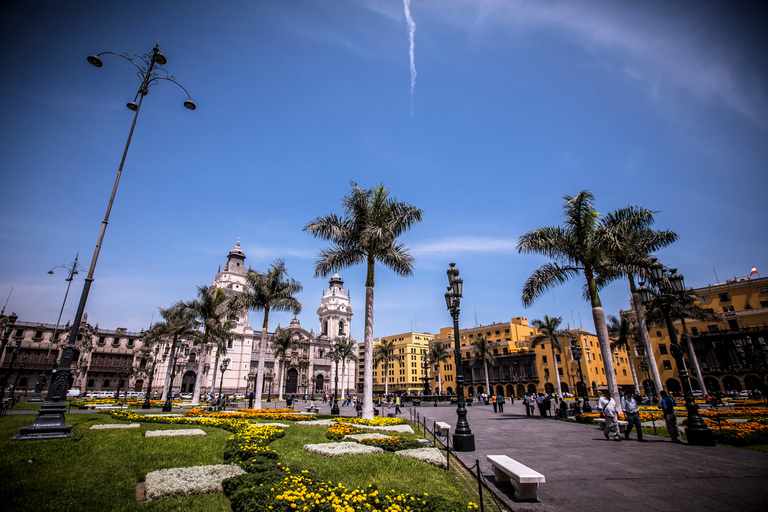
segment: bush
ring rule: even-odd
[[[402,450],[411,449],[422,448],[423,446],[420,442],[414,439],[407,439],[401,436],[393,436],[386,438],[364,438],[359,440],[359,444],[360,444],[382,448],[386,451],[394,452]]]
[[[589,416],[587,416],[583,414],[577,414],[575,417],[575,421],[582,423],[589,424],[593,423],[593,418]]]

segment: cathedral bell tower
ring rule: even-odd
[[[319,319],[319,332],[318,339],[325,339],[332,342],[336,337],[345,337],[351,340],[351,318],[353,315],[350,298],[343,288],[343,279],[336,272],[329,282],[329,287],[327,291],[323,293],[320,306],[317,311]]]

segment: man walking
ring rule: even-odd
[[[600,404],[606,403],[605,404],[602,409],[605,421],[604,432],[605,439],[609,439],[612,434],[615,441],[621,441],[620,437],[618,421],[618,409],[616,401],[611,396],[610,391],[606,390],[603,393],[605,398],[605,402],[601,397]]]
[[[526,409],[526,413],[528,417],[532,416],[532,407],[530,394],[525,394],[523,400],[524,405]]]
[[[661,399],[660,405],[662,410],[667,429],[673,442],[676,443],[682,443],[681,436],[677,424],[676,415],[674,411],[674,400],[668,396],[667,392],[662,390],[660,393]]]
[[[490,398],[491,401],[493,406],[494,412],[495,413],[497,413],[498,412],[496,396],[492,394]]]
[[[496,403],[498,407],[498,411],[499,413],[503,413],[504,398],[502,394],[500,392],[496,397]]]
[[[395,399],[395,413],[396,415],[401,413],[400,406],[400,397],[398,394]]]
[[[628,422],[625,432],[625,438],[628,440],[633,427],[636,427],[638,440],[640,442],[644,441],[642,432],[642,428],[639,416],[638,404],[639,394],[631,395],[625,395],[622,400],[622,406]]]

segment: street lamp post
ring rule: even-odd
[[[118,386],[116,396],[117,400],[120,400],[120,389],[125,385],[127,393],[127,384],[125,380],[132,372],[132,368],[126,364],[124,359],[121,366],[119,367],[117,372],[118,376]],[[121,408],[122,406],[122,400],[121,402]]]
[[[15,395],[17,388],[18,383],[21,373],[24,368],[26,361],[26,355],[23,355],[20,361],[20,362],[16,377],[14,381],[13,389],[12,394],[12,399],[15,400]]]
[[[578,369],[579,378],[581,382],[581,386],[583,401],[583,405],[582,410],[585,414],[593,412],[589,403],[586,384],[584,378],[581,365],[581,361],[583,353],[582,348],[578,344],[572,343],[571,345],[571,349],[574,360],[576,360]]]
[[[219,407],[223,406],[224,402],[222,395],[222,391],[224,374],[228,367],[229,359],[224,359],[220,365],[219,369],[221,374],[219,392]]]
[[[335,363],[334,382],[334,394],[333,403],[331,409],[331,415],[339,415],[340,413],[338,402],[338,365],[340,358],[338,353],[334,350],[332,355],[332,359]]]
[[[651,267],[650,288],[643,283],[638,290],[642,303],[648,305],[655,299],[664,315],[670,341],[670,351],[676,362],[688,413],[686,431],[688,444],[700,446],[712,446],[716,445],[713,431],[706,425],[699,412],[692,393],[692,389],[688,373],[683,356],[683,349],[679,342],[673,321],[670,315],[671,307],[672,293],[682,293],[685,289],[683,276],[674,269],[665,269],[661,263],[654,261]]]
[[[452,438],[455,451],[466,452],[475,451],[475,440],[467,420],[467,411],[465,404],[463,387],[464,381],[459,334],[460,299],[462,298],[463,286],[463,279],[459,278],[459,270],[455,267],[455,263],[450,263],[447,272],[449,286],[445,294],[447,308],[452,317],[454,326],[454,356],[456,371],[457,415],[456,428]]]
[[[150,398],[151,394],[152,386],[159,350],[159,344],[155,346],[154,355],[148,381],[147,392],[146,390],[144,403],[142,405],[141,409],[148,409],[151,407],[150,402]]]
[[[32,396],[28,401],[31,402],[43,402],[41,394],[46,381],[45,375],[53,344],[56,343],[56,337],[58,333],[59,326],[70,288],[74,275],[78,274],[78,264],[79,252],[74,261],[69,266],[65,265],[55,266],[47,272],[54,275],[54,269],[59,268],[64,268],[69,271],[69,275],[65,280],[68,282],[66,292],[54,330],[51,339],[43,368],[39,376]]]
[[[71,372],[71,364],[76,352],[75,346],[100,251],[133,133],[144,96],[148,94],[150,86],[156,85],[161,79],[177,84],[189,97],[184,103],[185,108],[193,111],[196,107],[189,94],[162,66],[168,62],[157,44],[150,54],[129,56],[112,52],[105,52],[87,57],[88,62],[96,67],[102,67],[101,55],[110,54],[119,56],[131,62],[138,70],[137,74],[141,79],[141,83],[133,101],[129,102],[126,106],[135,113],[112,190],[105,215],[99,234],[67,344],[63,348],[59,364],[52,379],[46,401],[41,407],[35,421],[30,425],[21,429],[19,434],[15,435],[13,440],[36,440],[73,437],[72,426],[65,424],[66,398]],[[141,61],[146,67],[137,64],[137,60]]]
[[[3,355],[9,338],[18,317],[14,312],[7,319],[3,334],[2,345],[0,348],[0,356]],[[8,375],[10,370],[8,371],[3,371],[2,378],[0,381],[0,406],[4,398],[5,391],[7,386]]]
[[[162,408],[162,412],[171,412],[172,408],[171,395],[172,397],[173,382],[176,375],[176,365],[179,351],[182,347],[182,344],[178,343],[170,355],[171,359],[169,365],[170,371],[171,373],[168,388],[166,395],[166,401]],[[189,354],[189,346],[184,345],[185,356]],[[168,355],[168,349],[166,346],[166,350],[164,357]]]

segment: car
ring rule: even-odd
[[[750,395],[749,391],[745,390],[738,392],[738,397],[746,399],[750,397]]]
[[[703,397],[703,391],[701,390],[692,390],[692,395],[695,397]]]
[[[245,394],[239,393],[237,394],[236,395],[236,399],[243,399],[245,398]]]
[[[193,396],[193,394],[191,393],[182,393],[179,395],[181,399],[186,400],[191,400]]]

